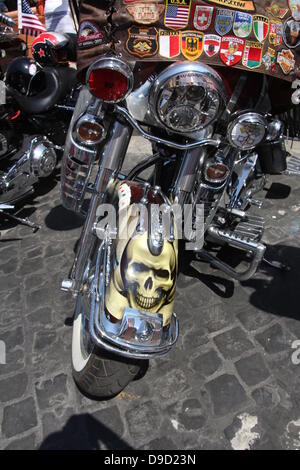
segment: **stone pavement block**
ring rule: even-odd
[[[233,359],[254,348],[253,344],[251,342],[248,338],[246,334],[240,327],[237,327],[232,329],[214,337],[214,341],[218,348],[221,353],[225,359]]]
[[[4,403],[10,401],[20,398],[24,395],[27,389],[28,381],[28,375],[24,372],[6,378],[0,379],[0,402]]]
[[[203,354],[197,356],[192,359],[191,364],[192,369],[197,373],[205,377],[210,376],[216,372],[221,366],[222,362],[215,350],[211,350]]]
[[[281,399],[279,392],[276,386],[274,385],[265,385],[256,389],[251,393],[252,397],[255,401],[258,407],[263,409],[270,408],[277,406]]]
[[[27,320],[31,327],[49,326],[50,328],[53,324],[52,308],[47,306],[43,307],[41,307],[31,313],[27,316]]]
[[[178,416],[179,421],[187,431],[200,429],[203,427],[207,420],[201,404],[199,400],[191,398],[184,401],[181,408],[181,411]]]
[[[248,357],[241,359],[235,363],[236,368],[240,376],[245,383],[249,386],[253,386],[258,384],[266,380],[270,375],[270,374],[266,366],[262,356],[260,353],[256,353]]]
[[[155,402],[151,401],[147,401],[147,402],[139,404],[140,405],[129,410],[125,413],[125,418],[127,423],[130,436],[133,441],[136,442],[136,448],[148,441],[149,437],[156,437],[159,430],[160,418],[160,413]],[[147,423],[147,426],[144,424]]]
[[[268,324],[272,321],[274,317],[267,313],[254,308],[250,306],[241,312],[237,314],[237,317],[242,324],[245,329],[249,331],[254,331]]]
[[[264,331],[256,335],[256,340],[260,343],[267,353],[272,354],[279,353],[291,348],[292,341],[290,335],[285,332],[279,323],[277,323]]]
[[[41,410],[44,410],[48,408],[56,408],[63,405],[67,403],[68,399],[67,382],[67,375],[63,374],[59,374],[51,379],[45,381],[41,381],[35,385],[36,392],[38,405]]]
[[[19,439],[14,440],[4,449],[7,450],[35,450],[37,438],[35,434],[30,434],[29,436]]]
[[[3,411],[2,432],[5,437],[9,438],[24,432],[38,425],[36,410],[34,401],[32,397],[30,397],[20,402],[10,405],[5,406]]]
[[[89,444],[90,444],[90,448],[108,449],[114,450],[131,449],[130,445],[123,439],[124,427],[124,423],[117,406],[108,406],[107,408],[92,413],[86,416],[86,426]]]
[[[243,388],[235,376],[227,374],[223,374],[217,378],[207,383],[206,387],[210,395],[211,401],[213,408],[214,415],[219,416],[224,416],[228,414],[233,412],[238,409],[243,405],[247,404],[248,399],[246,394]]]

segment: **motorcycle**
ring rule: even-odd
[[[262,242],[264,219],[252,213],[250,207],[263,204],[253,196],[264,186],[266,174],[300,174],[299,160],[288,163],[284,140],[284,123],[277,117],[291,101],[290,83],[273,80],[266,75],[194,62],[133,64],[112,55],[96,59],[89,68],[70,125],[62,163],[61,186],[62,204],[68,209],[86,216],[70,275],[62,281],[61,289],[72,293],[76,300],[73,326],[72,355],[73,376],[79,388],[90,397],[106,398],[116,395],[139,373],[148,360],[168,353],[178,338],[178,320],[173,310],[179,261],[178,255],[185,256],[179,241],[186,243],[185,249],[193,250],[198,259],[209,263],[236,280],[245,281],[252,277],[265,257],[266,246]],[[125,175],[121,168],[134,131],[152,143],[153,153],[139,163]],[[247,254],[248,266],[242,272],[217,257],[218,248],[228,245]],[[144,170],[153,170],[148,178],[141,177]],[[278,89],[282,100],[278,100]]]
[[[16,25],[15,21],[11,18],[2,13],[0,13],[0,73],[0,80],[2,80],[6,69],[9,62],[14,58],[18,56],[25,56],[27,51],[27,47],[25,42],[15,33],[13,29]]]
[[[65,35],[47,32],[40,35],[32,44],[33,58],[21,57],[14,59],[8,66],[4,83],[5,99],[0,106],[0,203],[13,205],[33,192],[36,183],[52,174],[57,166],[58,159],[62,154],[67,131],[78,94],[79,87],[76,77],[76,70],[69,66],[70,54],[70,38]],[[26,219],[21,219],[5,211],[6,216],[31,227],[35,229],[40,227]]]

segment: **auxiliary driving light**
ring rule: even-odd
[[[227,133],[227,137],[231,145],[241,150],[249,150],[253,149],[261,143],[266,137],[268,124],[265,118],[260,114],[253,112],[246,112],[245,114],[240,114],[232,120],[229,124]]]

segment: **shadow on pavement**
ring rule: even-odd
[[[86,413],[84,414],[71,416],[62,429],[62,430],[51,434],[44,439],[39,448],[39,450],[102,450],[106,449],[111,450],[126,450],[133,449],[114,432],[91,415]]]
[[[83,218],[76,214],[66,209],[61,205],[60,205],[50,210],[45,219],[45,225],[52,230],[59,231],[63,231],[72,230],[78,228],[82,226],[84,222]]]

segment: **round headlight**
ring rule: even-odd
[[[225,92],[222,81],[218,74],[211,68],[202,64],[192,64],[184,63],[182,64],[174,64],[166,69],[154,82],[151,90],[150,99],[150,105],[156,119],[162,124],[170,130],[179,133],[189,133],[198,131],[206,127],[217,119],[224,106],[225,100]]]
[[[250,150],[254,148],[261,143],[264,139],[266,135],[267,126],[267,122],[263,116],[257,113],[251,112],[247,112],[247,113],[240,115],[232,120],[228,126],[227,137],[232,146],[239,148],[241,150]]]

